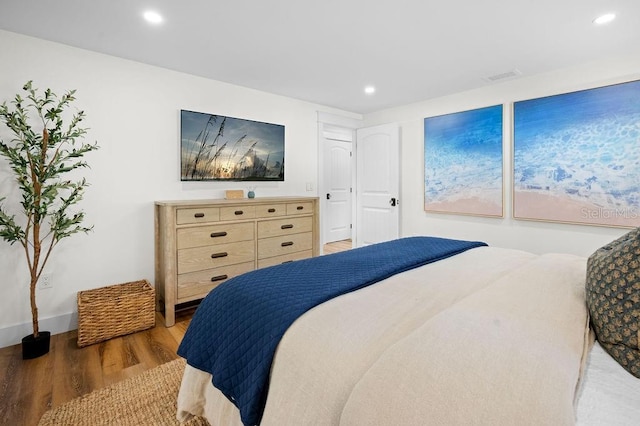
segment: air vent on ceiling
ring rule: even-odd
[[[485,81],[490,82],[495,82],[513,78],[517,77],[523,74],[519,70],[515,69],[514,69],[503,73],[492,75],[485,78],[484,79]]]

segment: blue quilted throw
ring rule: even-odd
[[[368,246],[339,253],[307,259],[253,271],[231,279],[212,290],[202,302],[194,315],[177,353],[188,361],[189,365],[212,374],[214,386],[239,408],[242,421],[246,426],[260,423],[266,399],[271,365],[277,345],[289,326],[306,311],[328,300],[373,284],[394,275],[462,252],[472,248],[486,245],[485,243],[429,237],[410,237]]]

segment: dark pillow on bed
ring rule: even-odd
[[[639,227],[598,250],[590,256],[587,263],[586,300],[597,338],[606,351],[628,371],[640,379],[640,232]]]

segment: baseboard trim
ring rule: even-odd
[[[78,315],[76,311],[71,313],[51,318],[43,318],[39,320],[39,329],[45,331],[50,331],[52,335],[74,330],[78,328]],[[17,344],[21,344],[22,338],[32,333],[33,331],[32,323],[30,322],[0,329],[0,348],[11,346]]]

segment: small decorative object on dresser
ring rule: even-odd
[[[155,202],[155,286],[160,306],[164,308],[166,326],[174,326],[176,306],[204,298],[210,290],[232,277],[256,269],[319,255],[319,230],[318,197],[267,197],[258,199],[224,200],[160,201]]]
[[[225,193],[225,199],[240,199],[244,198],[244,191],[242,190],[226,190]]]

